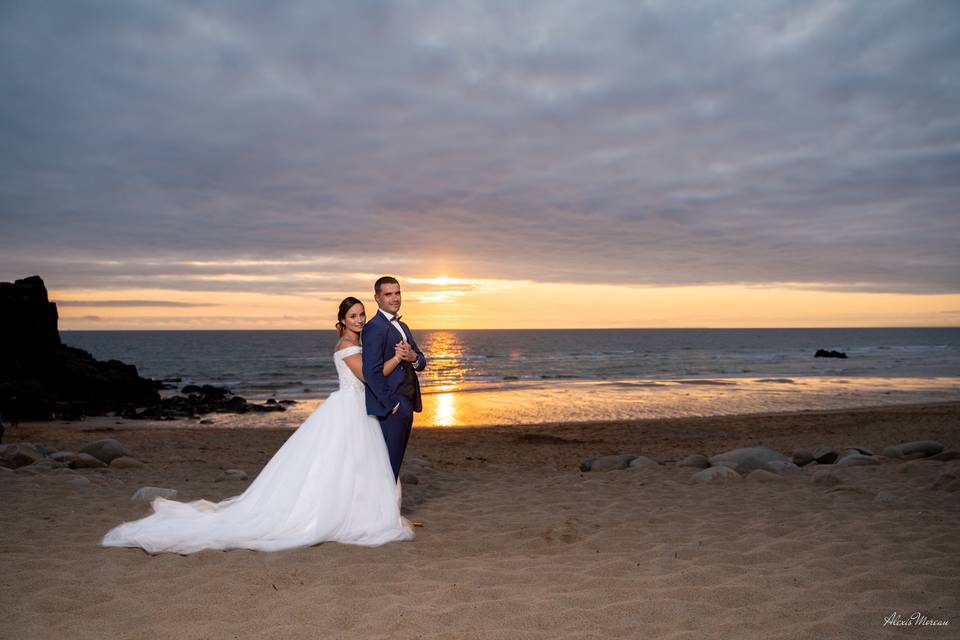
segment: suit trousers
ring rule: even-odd
[[[413,420],[413,414],[410,401],[404,398],[401,403],[396,413],[387,416],[379,419],[380,425],[387,448],[395,480],[399,477],[400,468],[411,432]]]

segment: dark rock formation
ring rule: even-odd
[[[58,316],[56,304],[49,301],[45,285],[38,275],[10,283],[0,283],[0,352],[4,355],[0,369],[0,408],[5,416],[15,416],[19,418],[48,419],[57,416],[72,418],[121,410],[131,406],[151,404],[159,401],[158,383],[139,376],[136,367],[116,360],[98,361],[85,351],[62,344],[57,329]]]
[[[45,285],[38,275],[10,283],[0,283],[0,386],[0,411],[5,419],[24,418],[45,420],[57,417],[64,419],[80,419],[86,415],[116,413],[128,418],[169,420],[179,418],[195,418],[202,414],[214,412],[245,413],[253,411],[285,411],[289,400],[269,401],[264,405],[250,403],[226,389],[209,385],[188,385],[182,388],[183,395],[161,398],[159,389],[175,389],[180,379],[156,381],[140,377],[135,366],[115,360],[99,361],[86,351],[62,344],[58,332],[58,316],[56,304],[49,301]]]
[[[846,353],[833,350],[818,349],[815,354],[815,357],[837,358],[846,359],[847,357]]]

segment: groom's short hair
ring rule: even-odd
[[[381,292],[382,285],[387,284],[395,284],[399,286],[399,282],[396,278],[389,276],[382,276],[376,281],[374,286],[375,294],[379,296]]]

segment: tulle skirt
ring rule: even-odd
[[[397,489],[378,420],[366,414],[362,390],[346,389],[332,393],[295,431],[243,493],[216,503],[205,500],[182,502],[157,497],[152,503],[153,513],[137,521],[124,523],[110,530],[100,543],[107,547],[140,547],[150,553],[169,552],[187,554],[206,549],[238,548],[268,551],[310,546],[327,540],[371,547],[415,537],[409,522],[400,516]]]

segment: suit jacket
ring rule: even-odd
[[[403,362],[388,375],[384,377],[383,370],[384,363],[396,355],[396,346],[403,338],[392,323],[379,310],[364,326],[361,333],[363,348],[362,357],[365,382],[365,400],[368,414],[380,417],[388,416],[403,397],[409,400],[413,411],[422,412],[421,395],[416,371],[422,371],[426,365],[426,359],[416,342],[408,326],[400,320],[399,322],[407,337],[408,342],[417,355],[417,361],[411,363]]]

